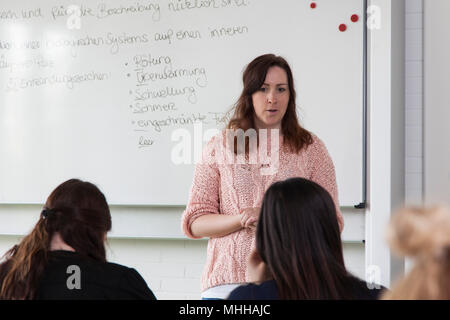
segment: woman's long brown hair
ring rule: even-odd
[[[111,229],[111,217],[108,205],[102,192],[93,184],[75,179],[71,179],[58,186],[50,195],[46,203],[47,215],[41,214],[39,220],[29,235],[25,236],[21,242],[10,249],[4,256],[5,260],[0,266],[0,299],[33,299],[39,284],[40,278],[48,262],[50,242],[53,235],[58,232],[65,243],[74,248],[77,253],[90,258],[101,261],[106,261],[105,238],[106,233]]]
[[[334,202],[328,192],[318,184],[303,178],[292,178],[287,180],[274,183],[267,191],[264,197],[256,233],[256,249],[267,267],[270,275],[275,281],[280,299],[352,299],[354,293],[352,289],[353,282],[351,276],[345,268],[340,233]]]
[[[288,80],[289,94],[290,94],[287,109],[282,121],[281,130],[285,142],[292,152],[298,153],[302,148],[307,146],[312,143],[312,136],[310,132],[300,126],[296,111],[296,94],[292,72],[290,66],[284,58],[271,54],[265,54],[256,58],[248,64],[243,74],[243,90],[237,102],[234,107],[234,113],[226,128],[229,129],[241,129],[245,131],[249,129],[256,129],[254,121],[255,114],[252,99],[252,95],[261,88],[265,80],[268,71],[270,67],[277,66],[281,68],[286,72]]]

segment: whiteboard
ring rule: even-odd
[[[111,204],[140,205],[186,205],[193,175],[195,156],[207,141],[206,130],[224,127],[230,109],[236,101],[242,88],[242,71],[250,61],[261,54],[272,53],[285,57],[292,67],[298,99],[299,116],[304,127],[318,135],[326,144],[336,168],[340,205],[351,206],[362,201],[363,55],[363,0],[316,0],[317,8],[311,8],[311,0],[291,0],[123,1],[77,1],[77,7],[71,7],[73,1],[60,0],[32,1],[16,0],[2,4],[0,18],[0,203],[43,203],[51,190],[64,180],[75,177],[97,183]],[[172,139],[172,134],[181,129],[191,134],[191,162],[176,164],[172,155],[181,141]],[[359,22],[350,22],[350,16],[359,14]],[[338,30],[343,22],[348,27],[344,33]]]

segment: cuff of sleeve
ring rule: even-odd
[[[194,239],[199,239],[203,237],[197,237],[192,234],[191,230],[191,226],[194,221],[198,218],[204,215],[209,214],[216,214],[217,209],[213,208],[207,209],[209,208],[203,208],[201,211],[193,212],[189,214],[185,214],[182,221],[182,229],[185,235],[189,238]]]

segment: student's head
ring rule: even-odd
[[[111,217],[108,205],[102,192],[93,184],[75,179],[71,179],[58,186],[49,196],[37,223],[29,235],[25,236],[21,242],[8,251],[5,256],[6,260],[0,273],[3,274],[2,285],[0,289],[0,298],[13,299],[28,299],[34,296],[39,278],[47,262],[51,240],[57,233],[63,241],[81,255],[100,261],[106,261],[105,239],[106,234],[111,228]]]
[[[290,147],[297,152],[302,148],[305,143],[308,145],[311,137],[308,132],[301,127],[298,121],[296,110],[296,95],[293,76],[290,66],[284,58],[273,54],[265,54],[256,58],[248,64],[243,73],[243,89],[234,109],[234,114],[228,125],[228,129],[264,129],[279,128],[284,136]]]
[[[388,242],[396,255],[410,257],[414,262],[414,266],[405,277],[397,282],[390,291],[384,295],[382,299],[450,299],[450,212],[445,206],[437,206],[428,208],[420,207],[412,207],[399,209],[393,216],[389,225],[387,234]]]
[[[268,54],[257,57],[249,64],[243,74],[243,84],[244,82],[243,94],[245,94],[248,111],[253,111],[249,116],[251,116],[255,127],[259,129],[264,128],[277,128],[281,129],[281,125],[288,108],[295,113],[295,90],[293,84],[293,78],[291,70],[285,59],[276,56],[272,54]],[[271,113],[270,109],[276,111]]]
[[[301,178],[293,178],[283,181],[274,183],[267,191],[263,200],[256,236],[256,249],[267,267],[267,271],[276,282],[279,294],[281,299],[340,299],[349,297],[349,293],[344,284],[347,274],[344,263],[339,227],[336,215],[335,205],[329,193],[319,185],[311,181]]]
[[[41,214],[41,218],[46,231],[50,240],[56,232],[59,233],[63,241],[80,253],[98,260],[106,261],[106,256],[104,242],[106,234],[111,228],[111,217],[108,204],[104,195],[96,186],[88,182],[73,179],[65,182],[58,186],[50,195],[47,200],[44,210]],[[44,212],[46,217],[42,216]]]

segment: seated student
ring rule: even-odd
[[[335,205],[329,193],[319,185],[311,181],[301,178],[292,178],[287,180],[274,183],[266,192],[263,201],[256,233],[256,247],[250,256],[248,270],[251,280],[257,284],[249,284],[238,287],[231,292],[228,298],[233,300],[248,299],[284,299],[377,299],[382,289],[372,289],[363,281],[350,274],[345,268],[338,221],[336,217]]]
[[[403,208],[393,215],[388,230],[388,240],[393,251],[399,255],[413,257],[415,264],[407,275],[396,283],[391,290],[383,295],[381,299],[404,300],[450,300],[450,211],[446,208],[441,206],[432,208]]]
[[[111,217],[108,205],[102,192],[94,185],[90,183],[72,179],[61,184],[51,193],[40,216],[39,220],[29,235],[25,236],[23,240],[8,251],[4,256],[5,260],[0,266],[0,299],[140,299],[156,299],[144,280],[136,270],[106,261],[105,241],[107,232],[111,229]]]

